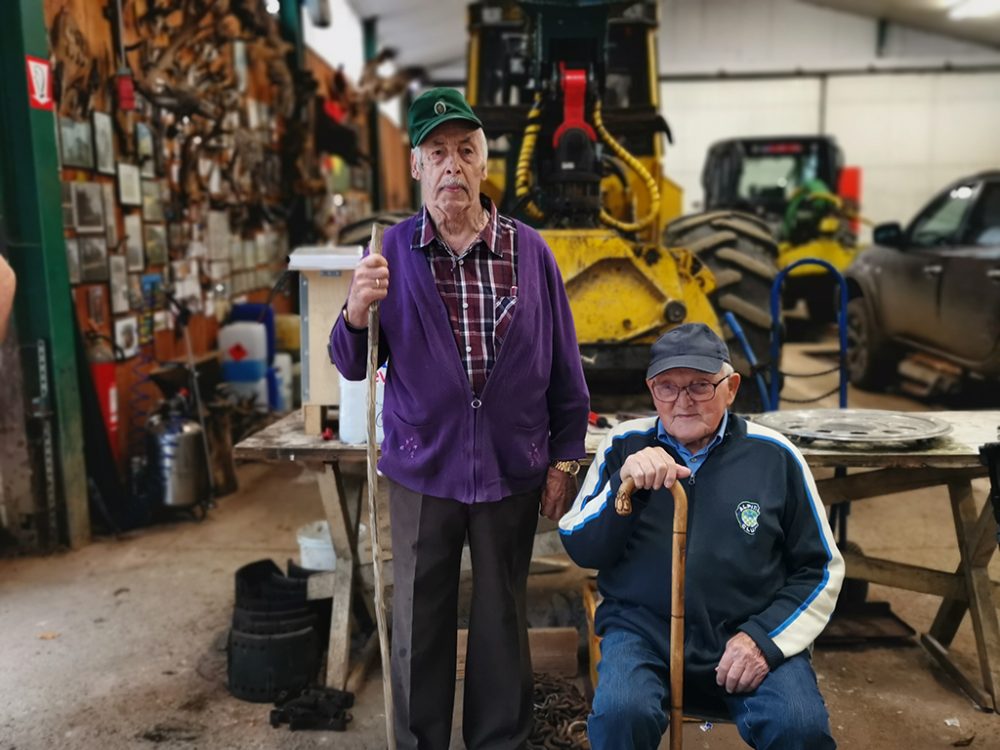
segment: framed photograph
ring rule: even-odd
[[[125,255],[111,255],[109,259],[111,307],[112,314],[118,314],[128,312],[130,308],[130,304],[128,292],[128,278]]]
[[[80,265],[79,244],[77,238],[66,238],[65,241],[69,280],[70,284],[77,284],[81,282],[80,269]]]
[[[128,279],[128,297],[131,310],[142,310],[144,306],[144,295],[141,278],[141,274],[129,274]]]
[[[74,226],[77,232],[106,232],[104,217],[102,188],[99,183],[91,182],[73,182]]]
[[[93,136],[95,161],[97,171],[103,174],[115,174],[115,159],[112,120],[110,114],[94,110],[92,117],[93,123]]]
[[[117,208],[114,193],[114,187],[112,183],[108,182],[101,183],[102,199],[104,213],[107,243],[110,248],[117,249],[119,243],[117,215]]]
[[[148,125],[142,122],[137,122],[135,126],[135,133],[137,154],[141,173],[143,177],[153,177],[156,175],[155,164],[154,143],[152,133]]]
[[[119,162],[117,165],[118,175],[119,199],[123,206],[138,206],[142,205],[142,198],[140,172],[136,165]]]
[[[165,227],[159,224],[144,224],[144,242],[146,259],[149,265],[161,265],[167,262],[167,237]]]
[[[138,354],[139,338],[137,319],[133,314],[123,318],[119,318],[114,321],[114,338],[115,342],[122,350],[126,359]]]
[[[66,182],[61,182],[61,194],[62,218],[64,228],[73,228],[75,224],[73,205],[73,194],[72,183]]]
[[[81,280],[87,282],[108,281],[108,259],[107,248],[104,234],[98,235],[82,235],[78,237],[80,262],[80,274]]]
[[[141,190],[142,216],[145,221],[164,222],[164,216],[162,198],[162,190],[159,182],[152,180],[142,180]]]
[[[89,121],[77,121],[67,117],[60,117],[59,139],[62,147],[62,166],[94,169],[94,154],[91,125]]]
[[[87,288],[87,309],[89,320],[96,326],[102,326],[107,318],[105,288],[103,285],[94,285]]]
[[[127,264],[128,272],[143,271],[145,266],[143,227],[140,214],[130,213],[124,216],[125,245]]]

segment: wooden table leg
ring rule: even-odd
[[[960,676],[959,681],[966,689],[975,688],[970,693],[984,708],[996,710],[1000,683],[1000,624],[993,595],[993,586],[986,567],[997,548],[993,535],[983,532],[982,514],[977,518],[971,482],[963,481],[948,484],[961,561],[960,567],[965,580],[969,599],[968,608],[971,615],[979,659],[983,690],[978,690],[965,676]],[[961,618],[963,608],[952,600],[944,600],[930,632],[923,640],[929,651],[949,673],[955,677],[957,670],[950,660],[940,638],[949,643]]]
[[[350,621],[356,542],[351,527],[342,480],[336,464],[327,464],[317,474],[320,492],[328,523],[330,534],[337,560],[333,574],[332,597],[332,610],[328,649],[326,685],[339,689],[345,689],[349,672]]]

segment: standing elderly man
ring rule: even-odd
[[[744,741],[758,750],[824,750],[835,747],[808,649],[830,619],[845,571],[811,474],[801,454],[781,435],[729,412],[740,383],[723,341],[705,324],[685,324],[665,333],[653,346],[646,379],[658,416],[622,422],[604,439],[571,510],[559,523],[564,546],[578,565],[599,570],[598,583],[603,599],[596,613],[596,631],[602,637],[598,684],[588,727],[593,748],[657,748],[667,726],[671,558],[672,497],[667,487],[684,480],[689,502],[685,599],[685,707],[689,710],[732,716]],[[631,476],[636,485],[631,516],[619,516],[613,500],[622,482]]]
[[[417,215],[385,231],[383,256],[366,255],[357,268],[345,308],[331,335],[331,358],[346,378],[365,378],[367,308],[380,301],[380,360],[389,359],[383,411],[384,438],[379,468],[389,480],[394,582],[391,660],[397,743],[400,748],[447,748],[450,742],[455,683],[458,589],[463,544],[468,540],[473,568],[473,589],[465,677],[463,734],[468,748],[518,748],[529,735],[532,721],[532,681],[526,619],[526,583],[538,515],[558,521],[575,496],[577,459],[583,457],[589,402],[567,297],[553,255],[536,230],[502,215],[478,190],[487,173],[487,145],[481,122],[458,91],[438,87],[415,99],[408,114],[412,177],[419,181],[423,207]]]

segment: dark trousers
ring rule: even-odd
[[[532,727],[532,678],[526,619],[526,585],[539,509],[540,490],[512,496],[498,502],[467,505],[454,500],[422,495],[390,481],[390,505],[394,579],[391,666],[397,748],[447,750],[450,742],[456,675],[457,618],[461,558],[464,541],[468,538],[473,570],[473,589],[465,671],[463,737],[469,750],[514,749],[523,745]]]

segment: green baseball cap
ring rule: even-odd
[[[411,146],[415,147],[421,144],[434,128],[445,122],[453,120],[464,120],[479,128],[483,127],[481,122],[461,93],[455,89],[442,87],[428,90],[416,98],[410,106],[408,114],[408,130]]]

